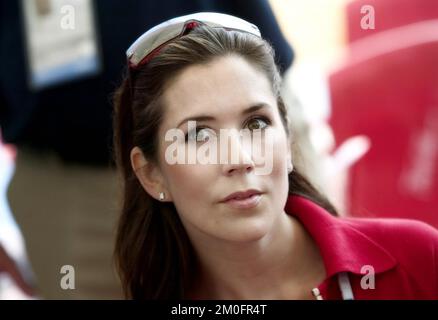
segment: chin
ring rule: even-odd
[[[243,243],[247,242],[251,242],[260,240],[269,234],[270,229],[272,224],[264,219],[254,219],[254,221],[242,221],[242,223],[238,225],[234,225],[232,229],[226,236],[224,240]]]

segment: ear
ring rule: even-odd
[[[134,147],[131,151],[130,157],[131,161],[131,165],[136,176],[139,181],[146,192],[152,197],[162,202],[171,201],[172,199],[169,191],[166,187],[165,181],[160,169],[158,166],[145,158],[143,153],[139,147]],[[160,199],[160,193],[163,192],[165,196],[164,199]]]

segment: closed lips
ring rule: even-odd
[[[220,202],[225,202],[231,200],[240,200],[248,198],[252,196],[261,194],[263,192],[261,192],[257,190],[249,190],[241,192],[236,192],[229,195]]]

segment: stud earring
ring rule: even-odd
[[[291,173],[293,170],[293,166],[290,162],[290,164],[288,164],[288,173]]]
[[[165,193],[164,192],[160,192],[159,195],[159,200],[162,201],[165,199]]]

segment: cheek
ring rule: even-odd
[[[167,184],[176,203],[182,202],[186,202],[195,204],[201,202],[199,199],[207,199],[208,195],[207,193],[214,180],[215,170],[213,166],[205,165],[192,165],[186,164],[166,165],[165,171],[167,172],[166,176]],[[198,201],[186,201],[189,199],[198,199]]]
[[[288,140],[286,135],[281,133],[275,141],[274,146],[274,164],[278,167],[282,167],[280,168],[276,168],[279,169],[286,169],[287,171],[287,157],[289,150],[289,140]]]
[[[288,171],[287,173],[288,160],[287,156],[290,149],[289,146],[289,141],[285,132],[281,130],[275,130],[275,133],[272,138],[273,139],[272,168],[272,172],[269,177],[270,189],[274,190],[274,194],[277,200],[287,197],[288,189]]]
[[[263,151],[264,157],[262,157],[262,163],[267,167],[272,167],[272,175],[278,175],[282,176],[285,172],[287,176],[288,153],[290,149],[288,137],[282,127],[277,127],[272,128],[266,132],[265,138],[263,142]]]
[[[214,221],[205,219],[205,214],[211,212],[211,190],[212,186],[217,179],[217,174],[212,166],[206,165],[167,165],[167,181],[170,192],[172,196],[172,200],[177,210],[183,224],[187,229],[190,225],[194,225],[201,229],[207,228],[205,223],[215,225]]]
[[[172,164],[166,161],[166,152],[171,144],[171,142],[166,142],[162,141],[160,147],[160,157],[166,185],[172,196],[175,206],[182,211],[188,210],[193,211],[194,207],[199,207],[203,206],[204,201],[200,201],[203,199],[209,199],[209,191],[213,182],[217,179],[217,168],[213,165],[189,164],[179,164],[181,163]],[[184,155],[188,156],[189,151],[185,148]],[[179,147],[186,148],[186,147],[183,141]],[[196,208],[199,212],[200,208]]]

